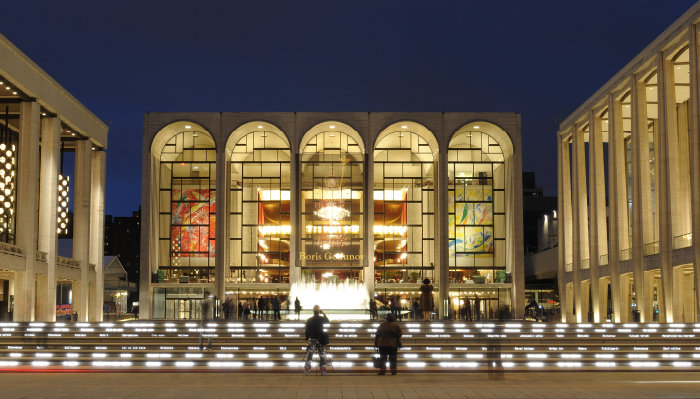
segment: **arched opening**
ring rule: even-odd
[[[363,239],[365,235],[363,219],[364,209],[364,167],[363,144],[359,135],[353,128],[341,122],[331,121],[318,124],[308,131],[301,141],[300,152],[299,204],[301,236],[300,240],[299,261],[303,276],[308,281],[339,281],[343,280],[356,281],[360,280],[364,261]]]
[[[157,134],[152,143],[151,152],[158,165],[154,168],[158,191],[157,220],[158,248],[157,252],[158,282],[212,282],[214,277],[216,189],[216,150],[214,141],[211,136],[203,127],[191,122],[176,122],[165,127]],[[173,318],[181,318],[174,314]]]
[[[241,283],[289,283],[290,245],[291,227],[290,218],[290,145],[284,133],[273,125],[263,122],[250,122],[233,131],[226,148],[231,162],[230,182],[230,222],[229,275],[226,282]]]
[[[386,282],[416,283],[425,278],[434,279],[435,247],[435,205],[436,201],[435,184],[437,142],[433,134],[423,126],[414,122],[405,121],[393,124],[382,131],[378,137],[374,150],[374,186],[373,190],[374,216],[373,222],[375,281]]]

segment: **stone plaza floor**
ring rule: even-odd
[[[533,372],[506,373],[502,380],[490,379],[488,373],[400,373],[396,376],[381,376],[365,373],[332,373],[324,377],[317,375],[305,376],[299,373],[172,373],[144,372],[122,373],[66,372],[44,373],[33,372],[17,373],[0,373],[0,398],[149,398],[249,398],[253,399],[312,398],[438,398],[442,399],[463,398],[700,398],[700,374],[689,372]]]

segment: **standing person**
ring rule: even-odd
[[[412,319],[416,320],[417,319],[418,319],[419,314],[420,306],[417,300],[415,298],[413,299],[412,300]]]
[[[468,321],[472,321],[472,315],[471,302],[469,298],[467,298],[469,297],[465,298],[465,304],[466,320]]]
[[[474,313],[475,311],[476,320],[479,321],[481,320],[481,310],[480,305],[481,301],[477,294],[475,297]]]
[[[272,301],[273,315],[273,319],[276,320],[281,320],[281,316],[280,312],[281,308],[281,305],[277,296],[275,296]]]
[[[243,303],[240,301],[238,301],[238,306],[237,310],[238,320],[243,319],[244,310]]]
[[[206,321],[209,320],[210,314],[212,307],[213,301],[211,296],[207,296],[201,300],[200,305],[201,316],[200,321],[200,338],[199,342],[200,350],[204,350],[204,336],[206,324]],[[212,342],[212,338],[210,334],[208,334],[208,342],[207,349],[209,350],[213,349]]]
[[[370,299],[369,307],[370,319],[375,319],[378,317],[376,301],[374,299]]]
[[[391,313],[386,316],[386,321],[380,324],[375,335],[375,347],[378,348],[381,366],[378,375],[384,375],[386,372],[386,363],[388,359],[392,376],[397,374],[397,349],[402,346],[400,341],[402,334],[399,324],[395,322],[396,320],[395,316]]]
[[[265,306],[264,299],[262,295],[261,295],[258,300],[257,303],[257,317],[258,319],[262,319],[263,317],[263,313]]]
[[[420,288],[421,293],[420,300],[420,305],[423,315],[425,321],[429,321],[432,312],[434,307],[433,292],[434,288],[430,283],[430,279],[425,278]]]
[[[328,343],[328,335],[324,331],[324,323],[329,323],[329,320],[325,314],[320,308],[319,305],[314,305],[313,310],[314,315],[307,320],[305,328],[305,338],[308,344],[306,349],[304,370],[306,375],[309,375],[311,367],[311,361],[314,351],[318,352],[320,360],[320,366],[323,377],[326,375],[326,356],[325,347]]]
[[[296,315],[297,320],[300,320],[300,313],[302,309],[300,301],[298,297],[296,297],[294,304],[294,311]]]

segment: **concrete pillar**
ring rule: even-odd
[[[91,193],[92,147],[90,140],[80,140],[76,142],[75,157],[75,182],[73,232],[73,257],[80,262],[80,290],[73,289],[73,313],[78,312],[79,321],[88,322],[89,304],[89,260]]]
[[[631,105],[632,127],[632,175],[633,179],[632,248],[632,257],[636,299],[641,322],[647,322],[646,317],[648,302],[644,294],[644,270],[643,266],[644,244],[652,241],[651,231],[647,222],[651,219],[650,215],[651,211],[650,202],[649,152],[646,109],[645,84],[638,81],[636,75],[631,78]]]
[[[573,133],[573,166],[572,181],[573,235],[573,257],[574,297],[576,313],[576,322],[582,322],[584,317],[582,313],[582,288],[581,284],[580,271],[582,267],[582,260],[587,258],[588,252],[588,220],[585,165],[585,150],[583,131],[579,131],[579,128],[575,126]]]
[[[558,280],[558,289],[560,301],[561,322],[566,322],[567,296],[566,298],[565,266],[567,262],[566,257],[565,249],[568,244],[565,239],[564,228],[565,223],[557,223],[557,233],[559,238],[558,249],[557,248],[558,256],[557,272]],[[563,220],[564,200],[565,202],[564,189],[564,183],[565,175],[564,170],[568,170],[568,156],[565,158],[563,153],[566,149],[568,155],[568,144],[562,138],[561,131],[557,136],[557,159],[558,165],[557,170],[558,188],[557,207],[559,220]]]
[[[598,268],[601,255],[608,253],[607,246],[606,208],[605,197],[605,179],[603,161],[602,122],[600,116],[591,111],[589,117],[589,183],[590,213],[589,223],[590,263],[591,293],[593,321],[597,323],[605,319],[605,315],[601,315],[601,307],[599,291],[599,275]]]
[[[609,204],[610,208],[609,253],[609,262],[613,322],[620,322],[621,310],[619,261],[620,263],[620,250],[629,246],[628,231],[628,220],[625,167],[625,159],[624,138],[623,134],[621,104],[611,93],[608,97],[608,129],[609,149],[608,153],[609,175]]]
[[[599,300],[598,302],[600,307],[600,322],[604,322],[607,321],[607,314],[608,292],[609,278],[602,278],[598,280],[598,284]]]
[[[230,160],[227,154],[226,148],[218,145],[216,153],[216,210],[215,215],[216,219],[215,238],[215,265],[214,294],[222,303],[226,300],[225,295],[225,285],[226,275],[229,274],[228,248],[229,244],[230,194],[231,171],[230,166]],[[223,312],[220,312],[220,317],[223,317]]]
[[[20,104],[19,143],[16,155],[17,159],[17,211],[15,221],[16,243],[24,252],[25,258],[25,271],[17,273],[17,282],[15,286],[15,308],[13,316],[15,321],[35,321],[35,268],[37,245],[37,223],[38,195],[39,165],[40,107],[37,102],[23,102]]]
[[[561,238],[560,243],[563,247],[563,256],[564,260],[563,265],[565,272],[573,272],[573,255],[574,247],[573,240],[574,222],[572,202],[572,191],[570,150],[571,136],[564,138],[561,144],[562,168],[562,181],[559,210],[562,229],[564,234]],[[563,304],[561,309],[567,311],[562,313],[563,321],[573,322],[573,311],[568,311],[574,309],[574,302]],[[572,296],[564,295],[565,301],[574,300],[572,287]]]
[[[692,24],[690,28],[691,32],[690,39],[689,53],[690,81],[690,124],[689,128],[690,132],[691,189],[692,229],[693,235],[692,256],[694,272],[695,290],[695,319],[700,321],[700,316],[697,311],[700,307],[700,188],[700,85],[698,84],[700,77],[700,68],[698,32],[697,25]]]
[[[659,225],[659,237],[661,264],[661,280],[663,301],[665,305],[665,321],[671,323],[675,320],[674,309],[672,257],[673,247],[673,225],[678,226],[676,219],[677,212],[672,212],[673,205],[678,212],[681,208],[679,180],[677,119],[675,101],[675,88],[673,68],[673,61],[667,60],[660,56],[657,78],[658,82],[658,107],[659,113],[657,189],[659,201],[658,205]]]
[[[94,296],[90,297],[91,310],[89,315],[90,321],[103,321],[104,289],[104,275],[103,271],[104,263],[104,229],[106,165],[106,153],[103,151],[92,151],[91,159],[90,224],[89,263],[95,265],[95,273]]]
[[[40,195],[39,210],[38,250],[47,254],[46,292],[37,292],[37,297],[42,298],[43,305],[40,309],[39,320],[51,322],[56,320],[56,274],[57,252],[57,201],[58,179],[60,156],[60,138],[61,128],[60,119],[53,117],[42,118],[41,129],[41,169],[39,195]]]

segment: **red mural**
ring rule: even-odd
[[[171,252],[178,253],[180,257],[213,257],[215,253],[215,231],[216,227],[215,218],[216,207],[215,200],[215,191],[207,189],[172,189],[171,228]]]

